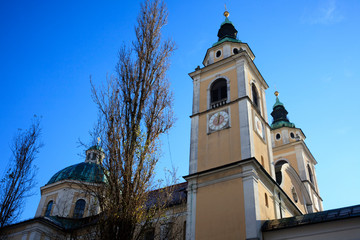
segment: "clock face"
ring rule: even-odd
[[[209,120],[209,126],[210,130],[214,131],[219,130],[223,128],[228,125],[229,119],[229,114],[225,111],[221,111],[212,115]]]

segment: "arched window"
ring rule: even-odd
[[[150,228],[146,230],[144,234],[144,240],[154,240],[155,236],[155,230],[154,228]]]
[[[45,212],[45,216],[48,217],[50,216],[52,208],[53,202],[52,200],[48,202],[47,207]]]
[[[73,218],[82,218],[84,213],[85,205],[86,204],[85,200],[81,199],[78,199],[80,200],[76,200],[78,201],[76,202],[74,211]]]
[[[252,85],[252,99],[254,104],[256,108],[260,111],[259,101],[259,97],[258,94],[257,89],[254,83]]]
[[[312,171],[308,163],[307,167],[310,181],[311,182],[313,183],[313,176]]]
[[[269,206],[268,201],[268,196],[266,192],[265,195],[265,206],[268,207]]]
[[[211,85],[210,92],[210,104],[211,108],[215,108],[220,106],[226,103],[227,97],[227,83],[225,79],[221,78],[217,80]]]
[[[282,174],[281,169],[283,165],[283,164],[288,163],[284,160],[280,160],[282,161],[278,161],[275,165],[275,166],[276,182],[280,185],[282,182]]]

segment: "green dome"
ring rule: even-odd
[[[274,105],[273,104],[273,109],[278,106],[284,106],[283,103],[281,103],[278,97],[276,97],[276,101]]]
[[[102,169],[101,166],[95,163],[87,162],[81,162],[83,163],[76,164],[68,167],[58,172],[54,175],[53,176],[46,185],[47,185],[64,180],[68,179],[69,180],[74,180],[87,182],[92,183],[97,183],[104,182],[104,174]]]
[[[288,113],[284,106],[284,104],[279,101],[278,94],[279,94],[276,90],[275,95],[276,97],[276,101],[274,105],[273,106],[273,110],[271,113],[272,118],[273,116],[273,121],[271,125],[271,128],[272,130],[280,128],[285,127],[295,128],[295,124],[291,123],[288,118],[287,115]]]

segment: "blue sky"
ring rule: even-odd
[[[0,170],[1,174],[11,154],[9,145],[18,128],[27,128],[34,114],[42,116],[43,136],[44,145],[35,162],[38,167],[37,184],[34,197],[27,199],[22,219],[27,219],[34,216],[40,197],[39,187],[45,185],[52,175],[62,168],[83,161],[84,148],[79,147],[78,140],[89,141],[89,131],[95,123],[97,111],[91,97],[89,75],[97,85],[114,73],[118,50],[123,43],[130,44],[134,36],[134,27],[140,1],[1,1],[0,6],[0,108],[1,112],[0,123],[2,127],[0,142],[1,163]],[[358,90],[360,86],[360,30],[360,1],[327,0],[319,1],[267,1],[263,0],[249,1],[227,0],[226,4],[232,21],[238,31],[238,36],[241,41],[248,43],[256,56],[255,63],[270,87],[267,91],[267,105],[269,115],[275,99],[273,92],[278,89],[280,99],[288,110],[290,120],[303,130],[307,137],[306,142],[318,163],[316,170],[319,186],[325,209],[359,204],[360,192],[360,182],[359,129],[360,105]],[[163,140],[163,156],[158,167],[159,175],[173,163],[178,169],[178,176],[188,174],[188,167],[191,105],[192,101],[192,82],[188,74],[200,65],[207,50],[217,39],[217,32],[223,20],[224,2],[216,0],[185,1],[168,1],[169,20],[164,32],[164,37],[173,39],[178,47],[171,60],[172,65],[168,74],[175,97],[174,109],[177,119],[176,125]]]

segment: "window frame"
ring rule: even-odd
[[[255,109],[259,111],[260,114],[261,112],[261,97],[260,90],[259,92],[257,85],[256,87],[255,81],[252,81],[251,86],[251,98],[252,102],[255,107]]]
[[[45,217],[49,217],[51,214],[53,206],[54,201],[52,200],[50,200],[46,206],[45,212],[44,215]],[[49,207],[50,205],[50,209]]]
[[[227,77],[223,76],[219,76],[209,83],[207,91],[207,97],[208,109],[214,109],[222,106],[229,102],[230,97],[230,93],[229,80]],[[214,85],[219,81],[225,81],[225,91],[226,97],[222,98],[221,97],[221,90],[218,90],[218,95],[220,95],[220,99],[217,100],[212,102],[213,90]]]
[[[313,184],[314,184],[314,175],[309,163],[307,165],[307,169],[309,177],[309,181]]]
[[[73,214],[73,218],[78,219],[83,218],[85,211],[86,206],[86,202],[85,200],[81,198],[82,199],[78,199],[75,204]],[[83,203],[83,206],[79,204],[82,203]]]

